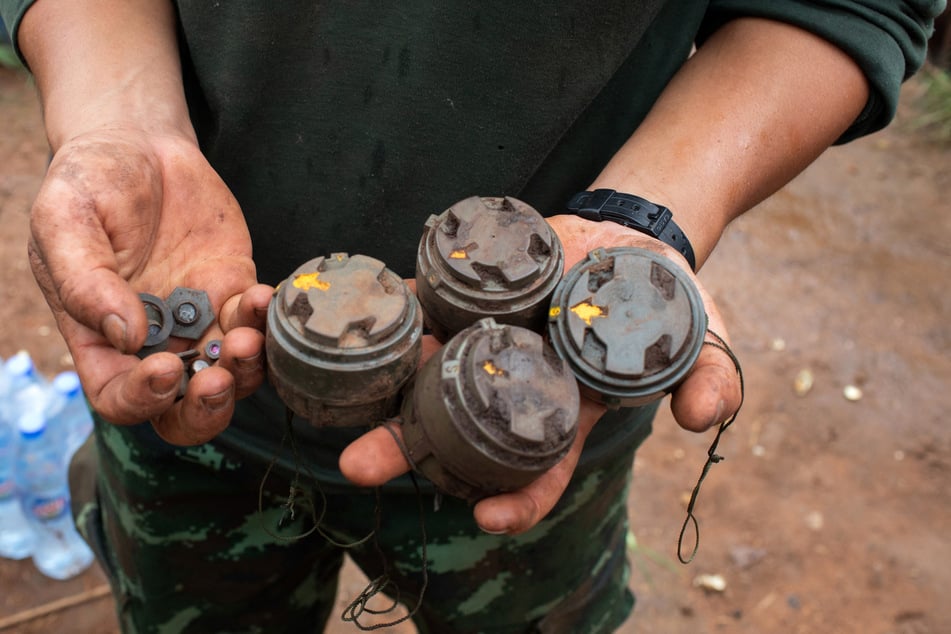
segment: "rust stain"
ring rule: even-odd
[[[304,291],[308,291],[314,289],[325,291],[329,289],[331,285],[329,282],[326,282],[319,279],[320,272],[312,272],[314,273],[301,274],[294,278],[293,283],[294,287]]]
[[[483,370],[488,374],[492,376],[496,376],[505,377],[507,374],[503,369],[499,368],[490,360],[486,360],[482,366]]]
[[[605,312],[603,308],[595,305],[587,301],[584,301],[571,308],[570,310],[590,327],[593,319],[600,318],[605,316]]]

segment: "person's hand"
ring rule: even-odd
[[[518,534],[530,530],[550,512],[568,485],[580,458],[587,436],[606,410],[604,406],[582,397],[579,412],[577,438],[565,458],[533,482],[521,489],[483,499],[474,506],[474,519],[483,531],[494,534]],[[673,393],[671,406],[677,421],[685,430],[703,431],[723,421],[736,410],[740,402],[739,380],[732,361],[721,351],[706,345],[688,377]],[[634,246],[654,250],[669,257],[690,272],[684,259],[671,248],[636,231],[625,229],[613,223],[594,223],[572,215],[548,218],[565,248],[566,270],[597,247]],[[350,445],[340,456],[340,469],[347,478],[360,486],[378,486],[410,469],[387,429],[373,429]],[[711,298],[698,283],[708,315],[710,329],[726,339],[726,329]],[[431,348],[425,358],[437,348]]]
[[[739,378],[732,360],[723,351],[705,345],[687,377],[672,394],[671,409],[678,424],[685,429],[696,432],[702,432],[727,419],[739,407],[741,399]],[[589,252],[599,247],[630,246],[651,250],[665,256],[678,265],[690,276],[700,292],[708,318],[708,329],[729,342],[726,326],[712,298],[690,269],[685,259],[674,249],[641,233],[610,222],[591,222],[572,215],[560,215],[547,219],[560,237],[565,251],[566,269],[586,257]]]
[[[238,203],[190,138],[120,127],[84,133],[58,148],[32,210],[29,253],[32,269],[71,352],[86,393],[96,411],[112,423],[129,424],[151,420],[157,432],[170,443],[186,445],[207,441],[228,426],[236,399],[251,393],[263,380],[263,327],[271,288],[257,284],[249,234]],[[219,363],[191,377],[185,397],[177,401],[185,364],[173,353],[198,344],[173,339],[168,351],[141,358],[134,356],[146,340],[147,322],[139,291],[165,298],[178,286],[206,290],[219,318],[202,340],[224,337]]]

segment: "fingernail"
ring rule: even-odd
[[[101,323],[101,327],[102,331],[111,344],[121,352],[126,354],[127,348],[127,325],[125,321],[116,314],[112,313],[105,316]]]
[[[495,530],[490,530],[484,527],[480,526],[480,529],[485,533],[494,536],[500,536],[508,534],[508,529],[499,530],[493,531]]]
[[[150,378],[148,383],[150,389],[156,397],[166,397],[173,389],[177,392],[180,386],[181,377],[178,372],[170,372],[158,375]]]
[[[230,402],[232,394],[232,390],[229,388],[213,395],[201,397],[201,403],[203,407],[212,412],[220,410],[227,406]]]
[[[235,358],[234,362],[237,369],[244,372],[260,369],[262,366],[262,357],[261,353],[259,353],[250,357],[240,358]]]

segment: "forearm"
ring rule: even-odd
[[[864,108],[869,93],[865,78],[853,61],[832,45],[791,25],[756,19],[741,19],[727,24],[704,44],[672,81],[639,128],[591,185],[634,193],[668,206],[695,249],[698,266],[708,257],[728,222],[776,191],[808,165],[846,130]]]
[[[110,0],[55,2],[51,0],[39,0],[26,12],[19,33],[20,46],[36,79],[42,101],[48,138],[54,151],[67,141],[85,132],[106,127],[114,129],[128,126],[152,132],[193,136],[183,91],[172,7],[170,2],[155,0]]]

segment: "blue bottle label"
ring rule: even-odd
[[[48,521],[58,518],[66,512],[68,505],[66,497],[62,496],[53,498],[38,498],[33,501],[31,507],[31,512],[36,519],[42,521]]]

